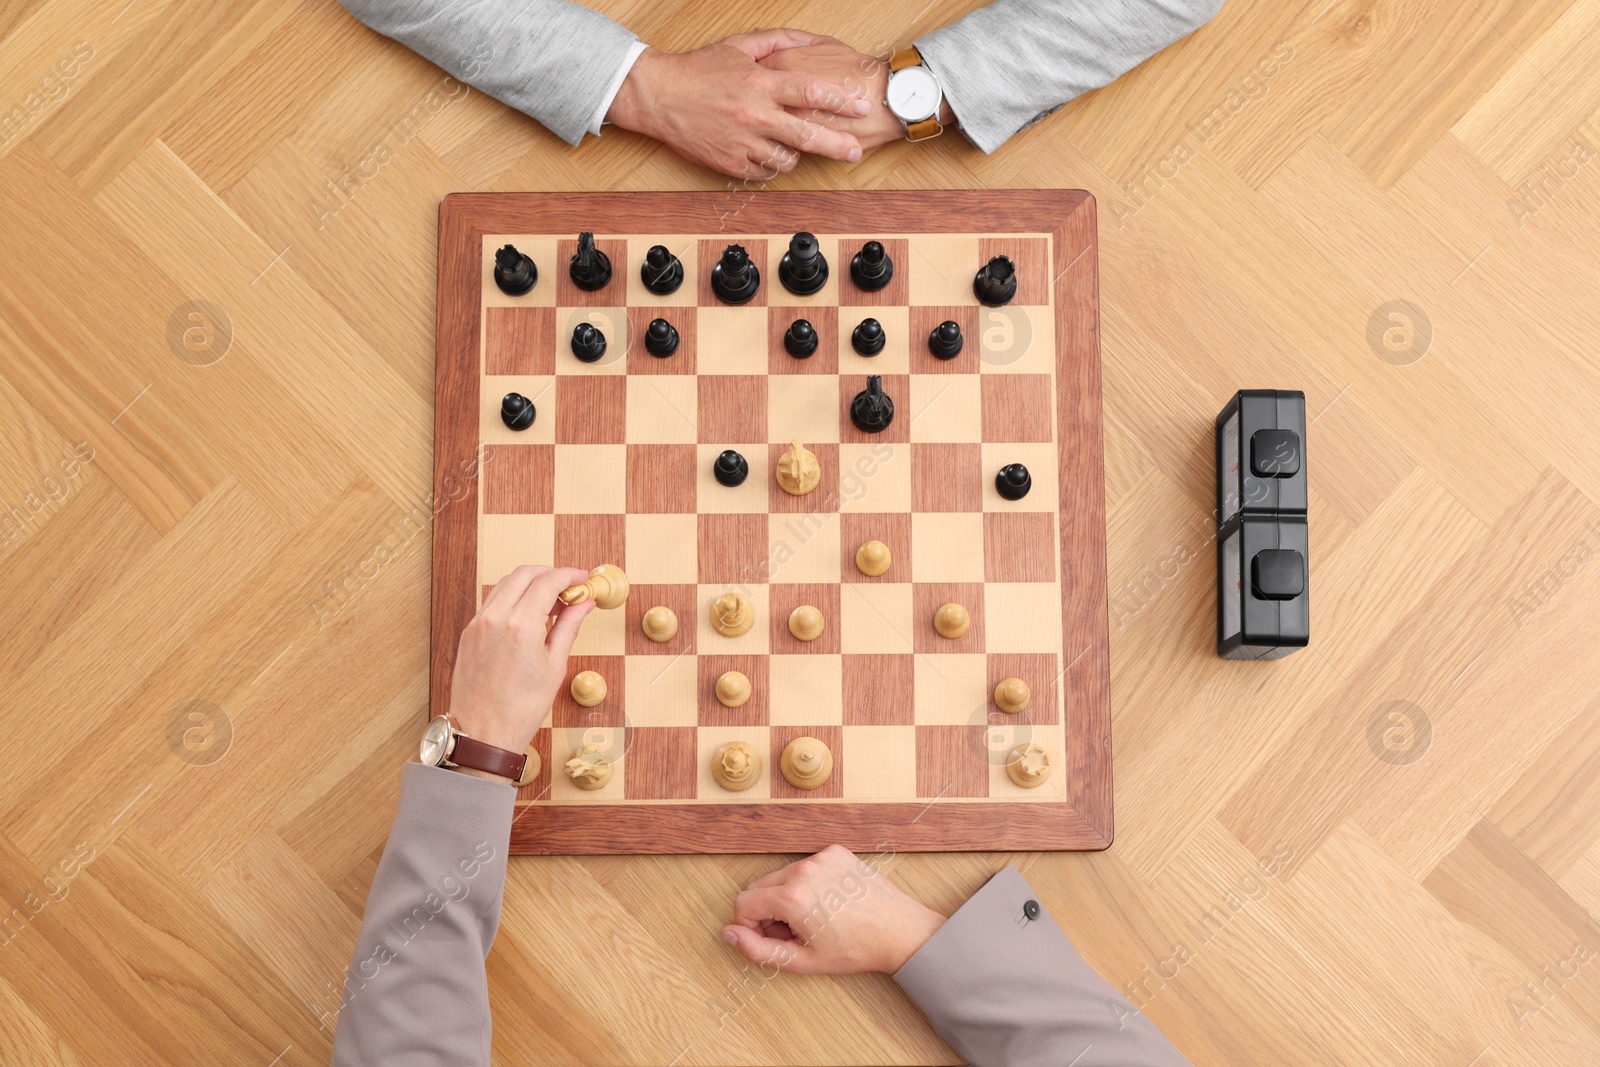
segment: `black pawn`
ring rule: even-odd
[[[526,397],[516,392],[512,392],[505,395],[502,402],[501,417],[506,426],[515,431],[521,431],[531,426],[537,416],[534,404]]]
[[[653,245],[647,252],[640,269],[642,282],[650,292],[661,295],[671,294],[681,286],[684,275],[683,267],[680,259],[663,245]]]
[[[497,250],[495,257],[494,279],[498,287],[508,295],[517,296],[525,294],[533,288],[537,281],[537,267],[532,259],[508,243]]]
[[[731,304],[744,304],[755,296],[760,284],[759,270],[741,245],[728,245],[717,264],[713,266],[711,274],[711,285],[715,295],[725,302]]]
[[[952,359],[962,351],[964,340],[960,326],[956,321],[947,320],[930,332],[928,343],[931,354],[942,360]]]
[[[973,285],[974,292],[978,300],[986,306],[997,307],[1009,302],[1015,294],[1017,283],[1014,263],[1006,256],[995,256],[976,273]]]
[[[578,235],[577,250],[571,258],[569,269],[572,282],[581,289],[588,291],[598,290],[606,285],[611,278],[612,268],[609,258],[595,246],[593,233],[585,231]]]
[[[1026,496],[1031,488],[1031,476],[1026,466],[1020,463],[1012,463],[1001,468],[997,473],[995,480],[996,491],[1006,500],[1019,500]]]
[[[873,375],[867,378],[867,388],[856,395],[851,403],[851,418],[856,428],[867,433],[878,433],[887,428],[893,420],[894,410],[892,399],[882,392],[882,376]]]
[[[575,356],[581,361],[591,363],[598,361],[605,353],[607,346],[606,338],[601,330],[588,322],[582,322],[575,327],[571,339],[571,348]]]
[[[786,332],[784,342],[786,351],[795,358],[807,358],[815,352],[818,342],[817,334],[813,326],[808,320],[801,318],[794,321]]]
[[[781,283],[792,293],[799,295],[810,295],[816,293],[826,284],[829,274],[828,260],[821,253],[816,237],[808,232],[798,232],[791,238],[788,250],[780,261],[778,272]]]
[[[877,241],[868,241],[852,259],[851,266],[851,275],[854,282],[859,289],[866,291],[876,291],[886,286],[893,277],[893,263],[882,244]]]
[[[869,317],[862,320],[852,331],[852,346],[858,354],[865,356],[872,356],[881,352],[885,344],[884,330],[877,319]]]
[[[714,476],[721,485],[732,487],[742,484],[748,476],[748,463],[744,456],[735,450],[730,449],[720,452],[714,465]]]
[[[675,327],[665,319],[657,318],[650,322],[646,332],[645,343],[646,350],[652,355],[658,357],[668,357],[675,353],[679,346],[679,333]]]

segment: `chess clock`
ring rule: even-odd
[[[1304,394],[1298,391],[1241,390],[1216,418],[1218,601],[1218,655],[1240,660],[1280,658],[1309,643],[1309,616]]]

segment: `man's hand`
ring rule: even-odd
[[[674,54],[649,49],[640,55],[618,92],[607,116],[612,123],[664,142],[684,158],[736,178],[767,179],[794,168],[802,152],[848,162],[859,161],[862,149],[855,136],[836,128],[842,119],[868,115],[872,105],[855,89],[801,69],[766,69],[758,63],[788,50],[833,39],[790,29],[771,29],[733,36],[698,50]]]
[[[568,655],[583,619],[595,607],[591,600],[569,608],[556,600],[560,591],[589,577],[584,570],[524,565],[504,577],[486,597],[481,610],[462,632],[452,679],[450,712],[458,728],[474,739],[519,753],[528,746],[564,681]]]
[[[790,72],[801,71],[823,80],[844,85],[856,90],[870,105],[868,110],[857,117],[836,116],[832,124],[839,130],[853,135],[864,151],[905,138],[905,127],[886,107],[888,65],[883,59],[859,52],[838,40],[825,39],[815,43],[774,52],[761,60],[761,65],[769,70]],[[941,110],[947,126],[952,119],[947,102]],[[796,109],[796,115],[812,119],[812,114],[804,109]]]
[[[867,867],[851,851],[836,845],[756,880],[734,900],[734,922],[723,928],[723,937],[753,964],[800,973],[846,974],[876,971],[893,974],[944,924],[946,918],[907,895],[882,874]]]

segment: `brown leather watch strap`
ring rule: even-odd
[[[891,54],[889,61],[889,67],[891,71],[898,71],[907,67],[922,64],[922,58],[919,51],[913,46],[907,46]]]
[[[527,758],[526,753],[513,752],[475,740],[467,735],[456,733],[449,761],[454,765],[482,771],[516,782],[522,776]]]
[[[939,136],[944,131],[936,115],[921,121],[906,124],[907,139],[914,142]]]

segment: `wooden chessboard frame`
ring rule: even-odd
[[[435,482],[430,716],[446,713],[459,634],[475,613],[478,539],[474,478],[480,444],[479,354],[485,234],[667,233],[782,233],[825,226],[829,231],[904,234],[1050,233],[1053,251],[1060,560],[1066,742],[1059,773],[1068,794],[1062,802],[939,803],[927,801],[826,804],[776,800],[694,806],[691,818],[673,805],[522,805],[512,829],[512,854],[585,854],[810,852],[836,842],[858,851],[1100,850],[1113,842],[1107,593],[1095,199],[1082,190],[777,191],[734,196],[709,192],[555,193],[465,193],[448,195],[440,204],[436,349]]]

